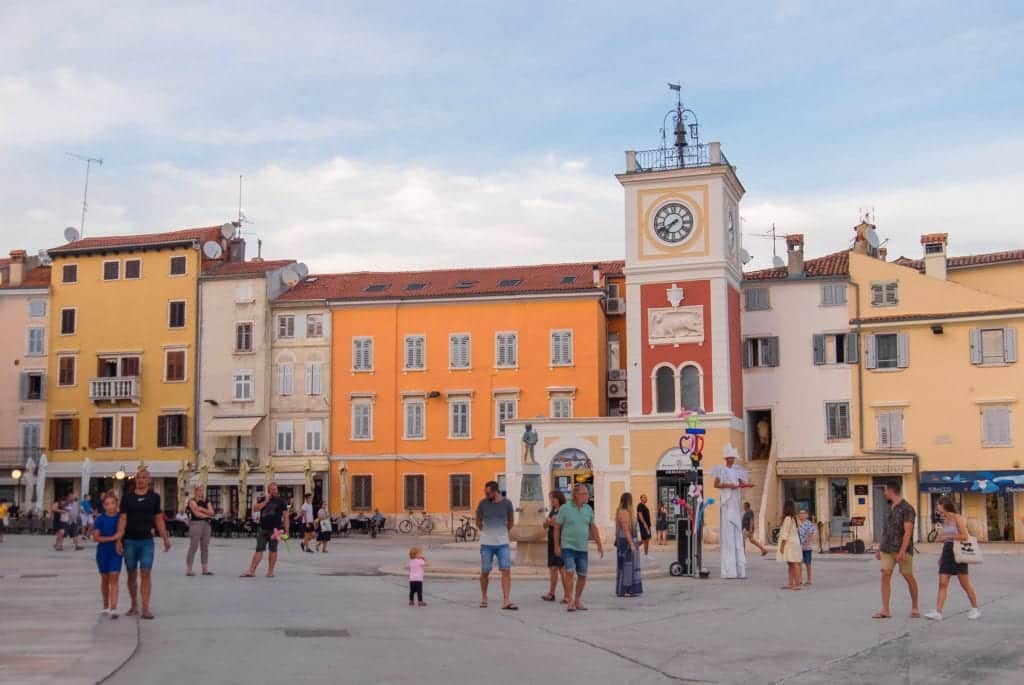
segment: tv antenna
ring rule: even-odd
[[[242,210],[242,193],[243,175],[239,174],[238,207],[237,223],[238,231],[238,236],[241,237],[241,228],[244,223],[255,223],[247,217]]]
[[[771,240],[773,257],[772,260],[773,267],[780,268],[786,264],[777,254],[777,242],[780,240],[785,240],[786,235],[778,235],[774,221],[766,233],[756,234],[751,234],[753,237]]]
[[[80,236],[84,238],[84,225],[87,208],[87,198],[91,165],[95,163],[102,166],[103,162],[103,158],[94,158],[81,155],[74,153],[68,152],[67,155],[77,160],[85,162],[86,166],[81,218],[80,223]]]

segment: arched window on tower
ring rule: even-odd
[[[656,371],[654,382],[655,381],[656,413],[674,413],[676,409],[675,378],[674,370],[671,367],[663,366]]]
[[[700,372],[696,366],[688,365],[682,368],[680,379],[682,407],[689,410],[695,410],[702,407]]]

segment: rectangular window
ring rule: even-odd
[[[424,430],[424,420],[425,404],[423,400],[416,399],[404,401],[404,439],[422,439],[425,437]]]
[[[187,269],[187,258],[184,256],[172,256],[170,259],[170,269],[169,273],[173,276],[184,275]]]
[[[352,508],[356,510],[371,510],[373,507],[372,490],[372,476],[368,475],[354,475],[352,478]]]
[[[74,386],[76,383],[76,356],[67,355],[58,357],[58,386]]]
[[[777,336],[760,338],[748,338],[744,340],[744,349],[743,364],[744,368],[779,367],[779,340]]]
[[[158,434],[157,439],[158,447],[187,447],[187,416],[184,414],[167,414],[158,417]]]
[[[45,393],[45,373],[42,371],[28,371],[20,373],[20,379],[19,398],[22,400],[40,400],[44,399]]]
[[[770,306],[769,297],[769,292],[768,288],[749,288],[744,291],[745,305],[745,309],[749,311],[769,310]]]
[[[77,264],[68,264],[62,266],[62,278],[61,282],[65,284],[77,283]]]
[[[404,505],[406,509],[411,509],[422,510],[425,506],[424,502],[425,498],[425,475],[404,475]]]
[[[323,372],[324,364],[321,362],[311,362],[306,364],[306,394],[312,396],[318,396],[323,394]]]
[[[405,370],[421,370],[425,369],[425,337],[421,335],[411,335],[405,337]]]
[[[826,418],[827,422],[826,431],[826,436],[828,440],[846,440],[850,438],[850,406],[848,402],[831,402],[826,404]]]
[[[988,329],[970,329],[970,355],[972,364],[1004,364],[1016,362],[1017,354],[1016,328],[992,328]]]
[[[276,451],[279,453],[288,453],[293,451],[294,444],[293,421],[278,421],[275,428],[276,438]]]
[[[50,445],[51,449],[64,450],[73,450],[78,449],[78,441],[79,423],[78,419],[62,418],[60,419],[55,419],[50,422]]]
[[[165,353],[165,363],[164,382],[183,382],[186,378],[185,362],[186,354],[186,350],[167,350]]]
[[[354,371],[373,371],[373,342],[372,338],[366,337],[354,337],[352,343],[352,367]]]
[[[887,306],[894,306],[898,304],[898,282],[894,281],[871,283],[871,305],[876,307]]]
[[[322,435],[323,429],[323,420],[305,420],[305,452],[318,452],[322,451],[323,445]]]
[[[821,304],[824,306],[841,306],[847,304],[847,285],[844,283],[837,283],[835,284],[823,284],[821,292]]]
[[[498,437],[505,437],[505,423],[516,418],[517,414],[517,400],[513,399],[500,399],[496,401],[497,427],[497,433]]]
[[[45,354],[45,329],[41,327],[31,327],[27,329],[27,345],[26,356],[41,356]]]
[[[306,338],[323,338],[323,314],[310,314],[306,316]]]
[[[186,301],[170,301],[168,309],[168,328],[184,328],[186,319]]]
[[[236,323],[235,352],[247,353],[253,351],[253,323]]]
[[[88,445],[90,449],[107,448],[113,448],[115,444],[114,441],[114,429],[115,421],[113,416],[105,416],[103,417],[90,418],[88,424],[89,428]]]
[[[235,304],[244,304],[253,303],[255,299],[255,290],[252,282],[243,282],[236,285],[235,290]]]
[[[560,331],[552,331],[550,335],[550,362],[551,366],[571,366],[573,363],[573,350],[572,339],[573,335],[571,330],[562,330]]]
[[[469,334],[453,334],[449,336],[449,367],[452,369],[468,369],[471,365],[471,339]]]
[[[136,377],[140,376],[141,362],[140,357],[134,356],[129,357],[121,357],[119,360],[120,366],[119,375],[122,377]]]
[[[282,315],[277,317],[277,337],[283,339],[294,338],[295,332],[295,317],[292,315]]]
[[[517,335],[514,331],[496,334],[496,351],[495,366],[501,368],[513,368],[517,366]]]
[[[74,308],[63,308],[61,311],[61,335],[75,335],[77,322],[76,311]]]
[[[909,346],[907,334],[879,334],[867,336],[866,355],[866,368],[879,369],[906,368],[909,364]]]
[[[449,501],[451,510],[469,509],[471,505],[471,476],[468,474],[453,474],[449,476]]]
[[[46,316],[47,306],[47,300],[31,300],[29,303],[29,316],[33,318],[40,318]]]
[[[277,371],[278,383],[278,391],[279,395],[285,396],[293,394],[294,390],[294,368],[292,364],[288,363],[283,363],[278,365]]]
[[[552,418],[572,418],[572,408],[573,402],[571,397],[563,396],[565,397],[556,396],[551,399],[551,414]]]
[[[450,438],[466,438],[470,437],[470,400],[454,400],[449,403],[450,425]]]
[[[986,406],[981,409],[982,423],[982,446],[987,447],[1008,447],[1012,445],[1010,408],[1006,406]]]
[[[902,411],[884,411],[876,414],[877,440],[877,446],[881,449],[900,449],[904,447],[903,428],[903,415]]]
[[[103,280],[107,281],[112,280],[118,280],[120,272],[120,261],[105,261],[103,264]]]
[[[135,447],[135,416],[131,415],[120,415],[120,427],[119,446],[123,449],[130,449]]]
[[[126,280],[131,279],[137,279],[141,278],[141,259],[126,259],[124,265],[124,276]]]
[[[21,439],[20,446],[25,454],[34,458],[38,456],[38,452],[41,446],[41,442],[42,424],[38,422],[26,422],[21,424]]]
[[[813,360],[815,365],[853,363],[858,360],[858,353],[857,334],[851,333],[842,333],[838,334],[819,334],[813,336]]]
[[[353,404],[352,411],[352,440],[372,440],[373,406],[371,402],[358,402]]]
[[[251,370],[236,370],[233,374],[233,400],[238,401],[251,401],[253,398],[253,374]]]

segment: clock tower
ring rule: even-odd
[[[665,118],[674,122],[674,145],[663,144],[659,149],[626,152],[626,171],[616,176],[625,190],[625,269],[627,298],[628,414],[631,430],[660,427],[678,434],[680,410],[703,410],[707,415],[702,420],[709,432],[706,453],[720,459],[721,449],[728,442],[743,450],[743,414],[740,322],[741,280],[739,205],[745,190],[718,142],[699,143],[696,116],[679,101]],[[634,435],[632,453],[636,464],[638,436]]]

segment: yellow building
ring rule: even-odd
[[[1024,477],[1020,445],[1024,430],[1024,416],[1020,404],[1024,381],[1024,368],[1017,358],[1017,334],[1024,326],[1024,251],[946,258],[947,234],[922,235],[924,259],[888,262],[856,250],[850,254],[850,275],[855,295],[850,300],[851,326],[861,337],[864,355],[857,371],[861,451],[865,456],[912,460],[914,468],[904,479],[905,495],[917,506],[922,538],[931,528],[935,497],[948,493],[961,502],[970,530],[982,540],[1024,540],[1020,517],[1024,509]],[[882,479],[874,483],[876,496]]]
[[[200,248],[205,242],[217,242],[225,253],[229,246],[219,226],[145,235],[84,238],[51,250],[52,276],[47,416],[48,500],[79,489],[83,460],[92,462],[92,492],[112,486],[119,471],[131,475],[140,462],[148,464],[167,511],[176,509],[176,478],[183,461],[195,461],[195,402],[198,277],[208,262]]]

